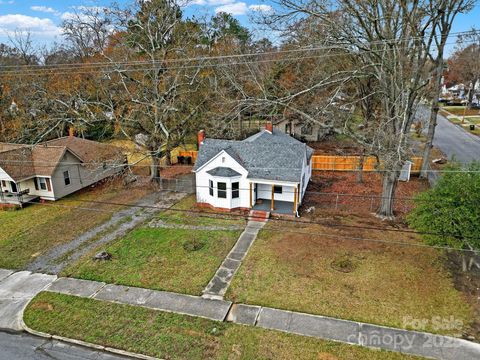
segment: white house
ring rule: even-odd
[[[38,199],[47,200],[56,200],[106,178],[121,172],[126,161],[126,157],[121,149],[113,146],[79,138],[72,136],[56,139],[35,145],[0,143],[0,205],[21,205]]]
[[[305,144],[282,132],[273,128],[270,122],[264,130],[242,141],[211,139],[206,139],[203,132],[199,132],[199,152],[193,171],[196,175],[196,195],[198,204],[224,210],[239,209],[252,209],[276,213],[296,215],[299,206],[302,202],[312,172],[311,159],[314,150]]]

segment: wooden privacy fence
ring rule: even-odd
[[[312,155],[312,170],[351,171],[359,170],[361,157],[359,156],[347,156],[325,155]],[[376,169],[377,162],[376,158],[372,156],[364,157],[363,167],[363,171],[375,171]],[[412,163],[411,173],[419,173],[421,168],[422,161],[422,157],[414,157],[411,159]],[[381,164],[378,168],[382,168]]]
[[[312,155],[312,169],[315,170],[348,171],[355,171],[359,169],[361,156],[348,156],[326,155]],[[371,156],[364,157],[363,171],[375,171],[376,169],[377,161],[375,157]],[[421,168],[422,161],[422,157],[414,157],[411,159],[412,163],[411,173],[419,173]],[[194,164],[196,160],[198,151],[179,151],[178,156],[191,157]]]

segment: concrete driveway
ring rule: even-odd
[[[0,329],[5,329],[17,331],[23,330],[21,322],[24,309],[33,297],[43,290],[55,280],[57,276],[42,274],[33,274],[27,271],[23,271],[12,273],[11,271],[0,269]]]

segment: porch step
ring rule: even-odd
[[[249,214],[249,220],[257,221],[261,221],[265,222],[269,219],[270,215],[270,212],[266,211],[256,210],[251,210]]]

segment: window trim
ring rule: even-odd
[[[214,195],[214,182],[211,180],[209,180],[209,195],[213,197]]]
[[[217,197],[219,198],[226,199],[227,197],[227,183],[225,182],[217,182]],[[222,183],[222,189],[220,186]],[[224,184],[224,189],[223,187]]]
[[[69,170],[65,170],[64,172],[63,170],[64,185],[67,186],[71,185],[71,179]],[[67,173],[67,176],[65,176],[65,173]],[[67,185],[67,181],[68,179],[68,183]]]
[[[48,187],[47,186],[46,178],[44,177],[38,177],[39,189],[41,191],[47,191]]]
[[[236,182],[232,182],[232,190],[231,188],[232,194],[232,199],[240,198],[239,197],[239,183],[238,181]],[[236,185],[236,187],[234,190],[234,185]]]

